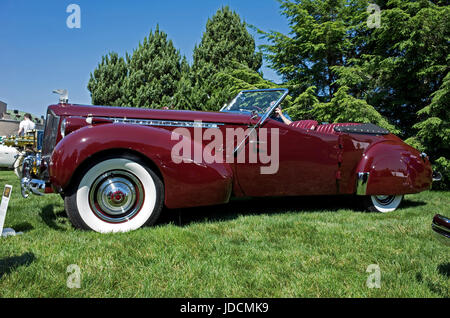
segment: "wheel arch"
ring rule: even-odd
[[[58,143],[53,151],[49,167],[50,181],[56,192],[62,192],[66,190],[68,185],[73,183],[77,175],[94,160],[98,160],[108,154],[120,154],[127,153],[140,157],[161,179],[165,188],[165,205],[169,208],[179,208],[220,204],[228,202],[232,193],[233,181],[233,172],[229,163],[198,163],[190,161],[175,162],[172,158],[172,150],[180,141],[173,138],[172,131],[155,127],[148,126],[121,124],[104,124],[96,126],[88,126],[71,133]],[[193,147],[202,147],[202,144],[192,141]]]
[[[109,149],[105,149],[93,154],[80,163],[74,171],[67,184],[62,190],[63,195],[69,189],[71,189],[78,179],[83,173],[86,170],[92,165],[108,158],[119,157],[136,157],[139,159],[150,169],[158,176],[164,185],[164,177],[158,165],[151,159],[146,155],[132,149],[124,148],[111,148]]]

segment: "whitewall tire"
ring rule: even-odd
[[[365,208],[371,212],[388,213],[395,211],[400,205],[403,199],[403,195],[371,195],[373,196],[368,196],[364,198]]]
[[[136,157],[124,156],[120,157],[109,158],[91,165],[85,169],[65,196],[65,207],[70,220],[76,228],[91,230],[102,233],[119,232],[126,232],[138,229],[143,226],[153,224],[160,215],[164,198],[164,187],[159,177]]]

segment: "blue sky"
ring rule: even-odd
[[[0,0],[0,99],[8,104],[8,110],[19,109],[39,115],[45,114],[48,105],[56,102],[59,98],[51,92],[59,87],[68,89],[71,103],[90,104],[91,100],[87,85],[90,74],[104,55],[111,51],[117,52],[121,55],[131,52],[158,23],[161,29],[167,33],[181,53],[191,61],[193,48],[201,39],[207,21],[221,6],[228,5],[242,17],[246,22],[264,30],[275,30],[285,33],[289,32],[287,20],[280,13],[279,3],[275,0],[171,0],[163,1],[149,0],[145,1],[105,0],[48,0],[40,1],[18,0]],[[81,9],[81,29],[69,29],[66,24],[67,17],[71,14],[65,11],[69,4],[78,4]],[[266,78],[279,82],[279,77],[264,65],[262,69]],[[257,37],[257,45],[264,42]]]

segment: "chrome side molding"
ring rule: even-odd
[[[367,186],[370,175],[370,173],[368,172],[359,172],[357,175],[356,194],[358,195],[362,195],[362,196],[366,195],[367,190]]]
[[[212,128],[217,128],[224,125],[223,123],[215,123],[196,121],[183,121],[161,120],[135,119],[119,118],[110,117],[105,119],[112,121],[114,123],[119,123],[139,125],[150,126],[173,127],[199,128],[209,129]]]

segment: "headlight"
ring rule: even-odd
[[[63,139],[65,137],[66,129],[66,119],[63,119],[60,126],[60,133]]]

